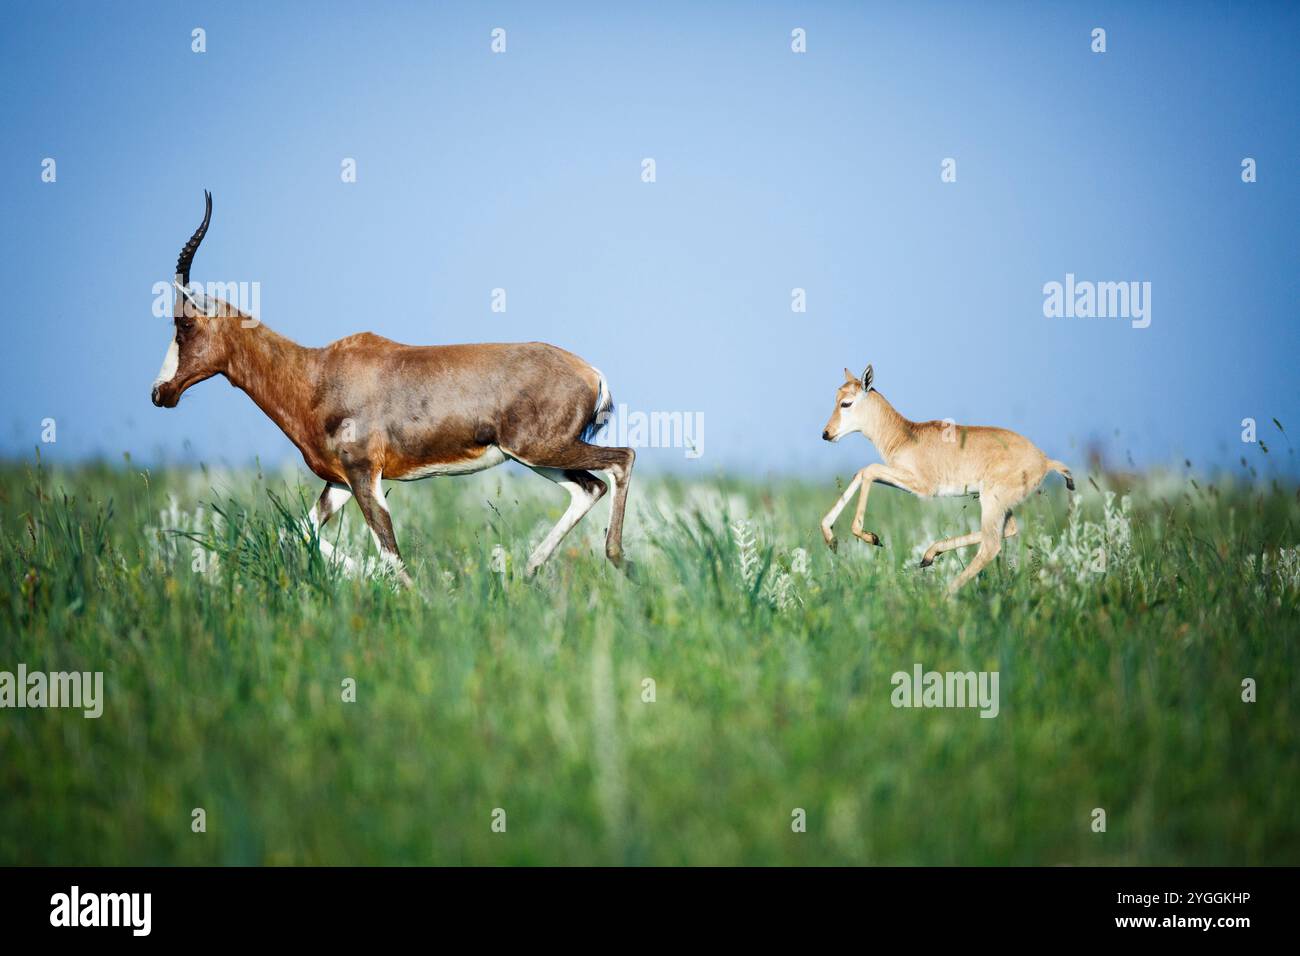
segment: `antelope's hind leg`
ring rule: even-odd
[[[980,547],[976,554],[968,565],[949,586],[948,593],[953,595],[994,559],[1001,550],[1005,526],[1011,517],[1009,508],[987,495],[981,499],[982,504],[981,528],[979,534]]]
[[[622,531],[628,487],[635,459],[635,452],[630,448],[592,445],[575,438],[571,443],[561,448],[524,449],[517,452],[513,450],[508,454],[535,470],[548,469],[566,472],[606,472],[613,486],[613,497],[606,540],[606,556],[616,566],[622,565]]]
[[[949,551],[979,543],[981,539],[981,531],[937,541],[928,548],[919,564],[923,568],[931,566],[938,556]],[[1014,516],[1008,511],[1003,534],[1003,538],[1011,538],[1019,532]]]
[[[610,523],[607,534],[606,549],[607,558],[617,566],[622,565],[622,533],[627,492],[636,453],[630,448],[612,449],[622,454],[616,468],[608,471],[615,486],[615,494],[611,507]]]
[[[565,537],[607,491],[606,483],[586,470],[570,470],[542,467],[531,467],[534,472],[565,488],[570,493],[570,503],[564,514],[529,558],[526,573],[531,576],[549,559]]]

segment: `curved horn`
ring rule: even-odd
[[[181,276],[181,286],[189,286],[190,270],[194,256],[208,229],[212,210],[212,200],[211,193],[205,190],[205,213],[203,221],[188,242],[184,245],[178,258],[175,273]]]

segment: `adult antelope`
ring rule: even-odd
[[[577,356],[545,343],[408,346],[365,331],[320,348],[301,347],[220,299],[208,299],[188,284],[192,260],[211,223],[211,195],[205,191],[205,214],[201,225],[182,249],[176,267],[177,302],[173,336],[151,394],[154,406],[172,408],[190,386],[220,373],[244,392],[278,425],[326,485],[308,518],[317,531],[354,496],[382,556],[403,584],[409,584],[380,481],[475,473],[512,458],[566,489],[572,498],[566,512],[529,558],[530,575],[549,558],[566,535],[608,490],[606,484],[591,471],[606,471],[615,485],[606,543],[606,556],[617,566],[622,560],[622,528],[628,485],[635,457],[633,450],[588,444],[613,405],[605,376]],[[321,538],[321,550],[330,558],[334,549]]]
[[[852,526],[853,535],[872,545],[882,545],[877,534],[862,529],[870,484],[878,482],[908,491],[921,498],[978,494],[982,507],[980,531],[934,542],[925,553],[920,565],[927,568],[943,552],[979,543],[975,557],[950,586],[950,593],[960,589],[1001,551],[1003,538],[1016,535],[1017,527],[1012,511],[1052,470],[1064,476],[1068,490],[1075,490],[1071,473],[1061,461],[1049,459],[1025,437],[1005,429],[981,426],[960,426],[944,421],[913,422],[904,417],[873,387],[873,368],[869,364],[860,379],[845,368],[845,380],[836,392],[836,406],[824,430],[823,439],[834,442],[851,433],[860,432],[876,447],[884,461],[861,469],[821,523],[822,534],[831,550],[837,548],[832,526],[860,486],[861,492]]]

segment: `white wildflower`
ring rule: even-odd
[[[1109,574],[1119,573],[1129,577],[1134,573],[1132,527],[1130,517],[1130,499],[1125,495],[1116,506],[1114,491],[1104,494],[1102,520],[1098,522],[1083,518],[1080,509],[1072,500],[1067,527],[1057,539],[1041,534],[1035,543],[1035,559],[1040,580],[1064,586],[1068,582],[1083,584]]]
[[[1272,554],[1265,552],[1259,556],[1257,573],[1255,555],[1247,555],[1246,562],[1248,576],[1257,579],[1256,592],[1261,598],[1274,591],[1279,602],[1283,594],[1300,590],[1300,547],[1287,549],[1283,548]]]
[[[741,518],[733,522],[731,529],[739,560],[739,571],[741,580],[747,589],[752,589],[756,583],[759,570],[759,560],[757,540],[752,524],[748,520]]]
[[[738,554],[740,579],[746,590],[753,591],[761,571],[761,558],[758,540],[753,523],[747,519],[739,518],[731,524],[732,535]],[[760,590],[760,596],[779,610],[786,610],[801,602],[794,587],[795,582],[792,574],[783,570],[772,561],[769,566]],[[802,564],[804,569],[801,573],[806,574],[807,554],[803,551]],[[796,549],[798,553],[804,549]]]

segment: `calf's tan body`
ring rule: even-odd
[[[852,525],[853,535],[870,544],[880,545],[877,534],[862,529],[870,486],[877,481],[925,498],[978,494],[981,505],[981,527],[975,532],[935,542],[922,557],[922,567],[930,565],[941,553],[979,543],[978,553],[950,586],[955,593],[1000,553],[1003,538],[1015,535],[1018,529],[1012,511],[1052,470],[1063,475],[1070,490],[1074,488],[1073,478],[1064,463],[1046,457],[1031,441],[1013,431],[994,427],[957,425],[946,421],[913,422],[900,414],[873,386],[873,370],[870,365],[860,378],[845,368],[845,380],[836,392],[836,407],[822,434],[830,442],[860,431],[878,450],[884,462],[863,467],[821,522],[822,535],[832,550],[837,546],[832,527],[855,493],[861,491]]]

